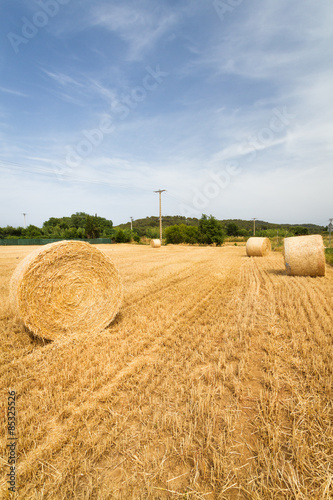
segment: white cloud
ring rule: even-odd
[[[30,97],[25,93],[13,89],[3,88],[5,87],[0,87],[0,92],[2,92],[17,96],[22,97]]]
[[[210,2],[181,2],[171,9],[171,2],[155,2],[146,0],[105,3],[99,0],[93,4],[84,0],[79,10],[72,2],[46,29],[58,33],[57,47],[71,47],[68,64],[51,51],[43,61],[38,61],[39,75],[32,73],[30,87],[36,89],[35,101],[20,100],[20,109],[12,108],[4,99],[0,157],[18,164],[5,167],[2,162],[4,201],[15,212],[15,200],[22,196],[23,209],[38,218],[80,210],[118,214],[117,224],[133,213],[144,216],[157,212],[157,200],[152,191],[159,188],[166,189],[164,210],[178,214],[182,203],[192,203],[195,190],[202,190],[211,180],[211,172],[222,172],[230,162],[236,162],[241,170],[215,198],[209,199],[202,212],[212,213],[219,218],[255,217],[282,222],[325,222],[329,214],[333,174],[331,169],[333,124],[333,104],[331,98],[333,73],[328,64],[332,46],[333,10],[331,3],[306,0],[301,4],[281,0],[242,2],[221,24]],[[141,84],[146,66],[157,63],[170,73],[158,90],[150,93],[121,120],[115,111],[120,96]],[[115,128],[73,169],[66,164],[66,153],[86,137],[85,131],[96,129],[103,118],[114,118]],[[26,47],[31,69],[38,50],[42,50],[40,35]],[[6,80],[0,90],[5,94],[26,95],[24,79],[13,89]],[[276,110],[291,116],[276,129]],[[47,113],[35,113],[42,103]],[[60,100],[77,106],[64,105]],[[36,206],[43,207],[42,215]]]
[[[146,52],[152,49],[160,38],[168,32],[177,23],[180,9],[172,11],[165,11],[161,6],[153,5],[150,3],[133,3],[125,5],[107,4],[93,10],[91,23],[97,26],[101,26],[115,33],[128,44],[129,48],[128,55],[128,60],[140,60]]]

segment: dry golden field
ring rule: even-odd
[[[333,498],[332,350],[333,312],[333,268],[327,267],[326,278],[286,277],[282,254],[273,252],[266,258],[247,258],[244,247],[227,246],[222,248],[171,246],[154,249],[145,246],[113,245],[101,247],[116,262],[124,283],[124,299],[120,314],[108,329],[92,336],[88,331],[54,342],[44,342],[28,333],[12,315],[8,302],[9,280],[16,265],[33,247],[0,247],[1,401],[1,498],[62,500],[75,499],[206,499],[295,499],[324,500]],[[8,471],[7,397],[9,389],[17,392],[17,493],[8,495],[5,475]]]

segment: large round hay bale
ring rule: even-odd
[[[325,253],[322,235],[309,235],[307,236],[298,236],[286,238],[284,240],[284,256],[287,273],[288,275],[299,276],[325,276]]]
[[[159,239],[152,239],[150,243],[152,248],[160,248],[161,246],[161,240]]]
[[[271,244],[269,239],[265,237],[252,237],[247,240],[246,249],[247,254],[249,257],[254,256],[262,256],[260,257],[267,255],[271,250]]]
[[[34,251],[25,258],[15,270],[10,283],[10,298],[13,309],[28,329],[37,335],[49,339],[55,339],[70,333],[84,332],[88,335],[100,332],[109,325],[117,313],[121,304],[122,294],[121,281],[117,270],[111,260],[102,252],[88,243],[79,241],[62,241],[48,244]]]

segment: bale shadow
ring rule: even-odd
[[[115,317],[109,324],[107,327],[107,328],[111,328],[118,325],[123,319],[123,315],[122,312],[118,312]]]
[[[53,340],[44,338],[35,334],[28,329],[28,328],[24,326],[23,328],[24,328],[25,333],[27,333],[30,338],[32,344],[40,346],[45,346],[53,342]]]
[[[287,274],[286,270],[282,269],[282,270],[280,269],[278,270],[267,270],[267,273],[272,274],[278,276],[287,276]]]

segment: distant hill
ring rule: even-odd
[[[198,226],[200,220],[196,218],[187,218],[183,216],[163,216],[162,221],[163,227],[167,227],[169,226],[182,224]],[[153,216],[151,217],[147,217],[143,219],[138,219],[133,222],[133,229],[154,228],[159,228],[159,217]],[[130,221],[126,223],[120,224],[114,228],[122,229],[130,229],[131,227]]]
[[[310,234],[320,233],[324,230],[324,226],[321,226],[309,223],[299,224],[279,224],[258,220],[256,220],[256,230],[277,229],[287,229],[294,227],[304,227],[308,228]],[[163,228],[174,225],[185,224],[185,225],[198,226],[199,224],[199,219],[195,218],[187,218],[183,216],[163,216],[162,220]],[[151,229],[159,227],[159,217],[153,216],[135,220],[133,222],[133,227],[139,234],[144,233],[146,229],[150,228]],[[253,220],[227,219],[219,220],[224,227],[229,223],[234,223],[241,229],[245,229],[252,232],[253,224]],[[121,224],[115,227],[115,229],[130,229],[131,225],[129,221],[128,223]]]
[[[315,234],[320,233],[324,231],[324,226],[321,226],[309,223],[299,224],[281,224],[266,222],[267,221],[256,220],[255,225],[256,223],[256,229],[260,230],[273,229],[288,229],[294,227],[304,227],[308,228],[310,234]],[[253,226],[253,220],[245,221],[247,220],[231,219],[227,219],[219,221],[224,225],[226,225],[231,222],[235,223],[239,228],[243,229],[252,230]]]

